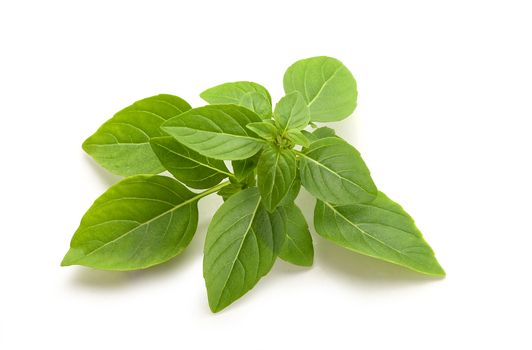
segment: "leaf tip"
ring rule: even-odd
[[[221,311],[221,309],[219,309],[211,305],[209,305],[209,307],[212,313],[215,314]]]
[[[88,138],[83,142],[81,146],[84,152],[87,152],[85,153],[90,154],[89,150],[90,142],[89,143],[90,137]]]
[[[220,301],[215,302],[213,299],[212,301],[209,297],[208,304],[209,302],[209,307],[212,313],[216,314],[217,313],[221,311],[225,308],[225,306],[221,306],[220,308]]]
[[[312,267],[313,263],[313,260],[309,260],[307,261],[301,261],[297,262],[296,266],[297,265],[301,267],[308,268]]]
[[[425,267],[426,268],[419,270],[415,270],[417,271],[430,276],[435,277],[443,278],[446,277],[446,272],[436,259],[434,258],[432,262]]]
[[[210,103],[209,98],[209,93],[211,89],[212,88],[209,88],[203,91],[199,94],[199,97],[208,103]]]
[[[67,257],[66,255],[61,262],[60,265],[62,267],[71,266],[72,264]]]
[[[75,265],[80,258],[82,258],[83,254],[82,250],[74,248],[70,248],[66,254],[61,262],[60,266],[64,267],[67,266]]]
[[[446,277],[446,273],[444,269],[438,264],[435,269],[433,273],[433,274],[435,277],[439,277],[443,278]]]

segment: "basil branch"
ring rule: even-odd
[[[83,143],[82,148],[105,169],[124,178],[101,195],[87,211],[73,237],[61,265],[78,265],[107,270],[131,270],[142,269],[166,262],[182,252],[192,240],[198,226],[198,200],[215,192],[225,200],[213,216],[208,228],[204,249],[203,269],[209,305],[213,313],[222,310],[253,288],[272,268],[277,259],[306,268],[314,263],[314,249],[312,236],[305,218],[295,202],[302,186],[316,199],[314,221],[316,233],[343,248],[432,276],[445,275],[431,248],[407,212],[398,204],[386,196],[373,181],[370,172],[358,150],[321,123],[340,121],[350,116],[357,106],[357,83],[348,68],[337,59],[321,56],[297,61],[287,69],[283,79],[285,94],[275,105],[266,87],[253,82],[243,81],[221,84],[206,90],[199,95],[209,104],[194,108],[178,96],[164,94],[145,98],[119,111]],[[166,170],[171,176],[160,175]]]

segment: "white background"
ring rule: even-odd
[[[344,349],[531,349],[531,290],[532,244],[531,216],[532,16],[528,1],[273,1],[126,1],[2,1],[0,7],[0,120],[1,134],[0,349]],[[220,201],[217,197],[201,201],[199,230],[188,250],[171,262],[145,271],[123,273],[99,271],[80,267],[59,268],[59,264],[84,211],[117,178],[105,172],[80,150],[82,141],[115,112],[138,99],[160,93],[177,94],[195,106],[203,104],[197,95],[205,88],[227,81],[252,80],[269,88],[275,100],[282,96],[282,74],[294,60],[319,55],[338,57],[355,74],[359,89],[359,107],[352,118],[330,125],[360,149],[379,187],[413,215],[449,275],[444,279],[434,279],[345,251],[315,236],[315,265],[309,269],[293,267],[281,261],[249,294],[216,316],[209,312],[202,274],[202,247],[208,222]],[[306,193],[299,202],[310,220],[314,203]]]

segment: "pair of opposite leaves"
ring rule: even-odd
[[[297,62],[288,69],[284,77],[285,97],[279,101],[272,116],[272,102],[268,91],[259,84],[248,82],[227,83],[207,90],[200,96],[213,105],[193,109],[182,99],[169,95],[159,95],[139,101],[119,112],[83,144],[84,149],[103,166],[114,173],[129,177],[112,187],[97,200],[85,215],[71,242],[71,248],[63,261],[63,265],[79,264],[103,269],[124,270],[144,268],[164,262],[178,254],[187,246],[195,233],[198,219],[197,200],[216,191],[227,200],[216,213],[209,227],[205,246],[204,271],[211,309],[218,312],[248,291],[270,270],[277,256],[299,265],[311,265],[313,260],[312,242],[305,219],[293,201],[299,192],[300,182],[317,200],[314,218],[316,230],[319,234],[346,248],[432,275],[444,275],[433,253],[412,220],[402,208],[377,190],[359,153],[327,128],[319,128],[312,134],[303,129],[312,121],[337,121],[349,116],[356,107],[356,83],[350,72],[337,60],[326,57],[316,57]],[[155,175],[167,169],[180,183],[168,177]],[[208,190],[198,194],[187,189],[182,183],[192,188]],[[232,160],[233,174],[228,169],[223,160]],[[279,134],[288,147],[279,147]],[[301,151],[290,150],[295,144],[303,146]],[[254,185],[256,167],[258,175],[258,190]],[[219,183],[227,177],[231,182]]]

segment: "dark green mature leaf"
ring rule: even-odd
[[[296,176],[297,169],[296,162],[296,157],[293,151],[284,149],[280,149],[272,145],[268,145],[263,151],[257,167],[257,181],[259,190],[265,206],[270,212],[275,209],[287,194]]]
[[[138,101],[117,113],[105,123],[91,136],[83,144],[83,149],[103,167],[114,174],[125,176],[140,174],[154,174],[162,172],[164,168],[151,149],[149,142],[151,138],[164,135],[160,127],[163,122],[190,109],[190,105],[179,97],[170,95],[158,95]]]
[[[279,230],[285,238],[282,246],[278,254],[280,258],[295,265],[306,266],[311,266],[313,262],[314,252],[312,240],[307,223],[300,209],[293,203],[283,206],[279,206],[272,215],[276,218],[271,220],[275,231]]]
[[[61,265],[83,265],[99,269],[116,270],[129,270],[146,268],[166,261],[177,255],[189,244],[196,230],[198,218],[197,201],[202,195],[196,195],[171,178],[157,175],[137,175],[123,180],[114,185],[98,198],[86,213],[72,239],[70,248]]]
[[[264,141],[258,138],[256,134],[246,128],[247,124],[261,121],[257,114],[243,107],[232,105],[211,105],[193,109],[167,121],[162,125],[162,129],[186,146],[205,156],[217,159],[228,160],[244,159],[252,156],[262,148]]]
[[[234,104],[242,106],[252,110],[262,117],[268,117],[271,115],[272,105],[270,94],[262,85],[252,82],[242,81],[234,82],[222,84],[208,89],[201,93],[200,96],[206,101],[211,104]]]
[[[281,128],[281,130],[285,132],[290,129],[295,129],[300,130],[305,128],[308,124],[310,120],[310,112],[305,100],[300,92],[296,91],[288,94],[281,99],[276,105],[274,112],[274,118]]]
[[[216,193],[225,201],[229,198],[243,189],[240,185],[231,183],[227,186],[224,187],[219,191]]]
[[[261,153],[261,151],[253,156],[242,160],[238,160],[232,161],[232,165],[234,174],[238,181],[242,182],[256,169]]]
[[[370,203],[339,206],[320,201],[317,202],[314,216],[316,231],[322,236],[341,246],[356,252],[403,266],[422,273],[438,276],[446,275],[444,271],[437,261],[431,248],[423,238],[421,233],[417,228],[413,220],[404,210],[401,206],[391,200],[384,194],[379,192],[378,196]]]
[[[209,226],[205,243],[203,268],[210,308],[214,313],[222,310],[250,290],[259,280],[263,276],[269,272],[272,267],[276,257],[275,247],[279,245],[275,240],[282,239],[274,235],[269,215],[261,204],[260,196],[257,188],[249,188],[239,192],[227,199],[214,216]]]
[[[352,114],[356,107],[357,102],[357,92],[356,81],[348,69],[338,60],[330,57],[320,56],[298,61],[288,68],[283,78],[284,89],[287,94],[296,91],[300,92],[303,96],[309,108],[312,121],[327,122],[342,120]]]
[[[377,193],[377,189],[371,178],[370,173],[361,157],[359,152],[352,146],[338,137],[328,137],[314,141],[306,151],[300,154],[300,173],[302,185],[313,195],[319,199],[336,204],[350,204],[360,202],[367,202],[373,200]]]
[[[176,179],[190,187],[198,189],[205,189],[216,185],[224,178],[232,176],[223,161],[206,157],[184,146],[170,136],[152,138],[150,142],[153,150],[162,164]]]
[[[293,203],[297,197],[300,191],[301,185],[300,179],[299,172],[296,171],[296,176],[293,180],[288,191],[285,196],[281,201],[278,206],[285,206]]]

